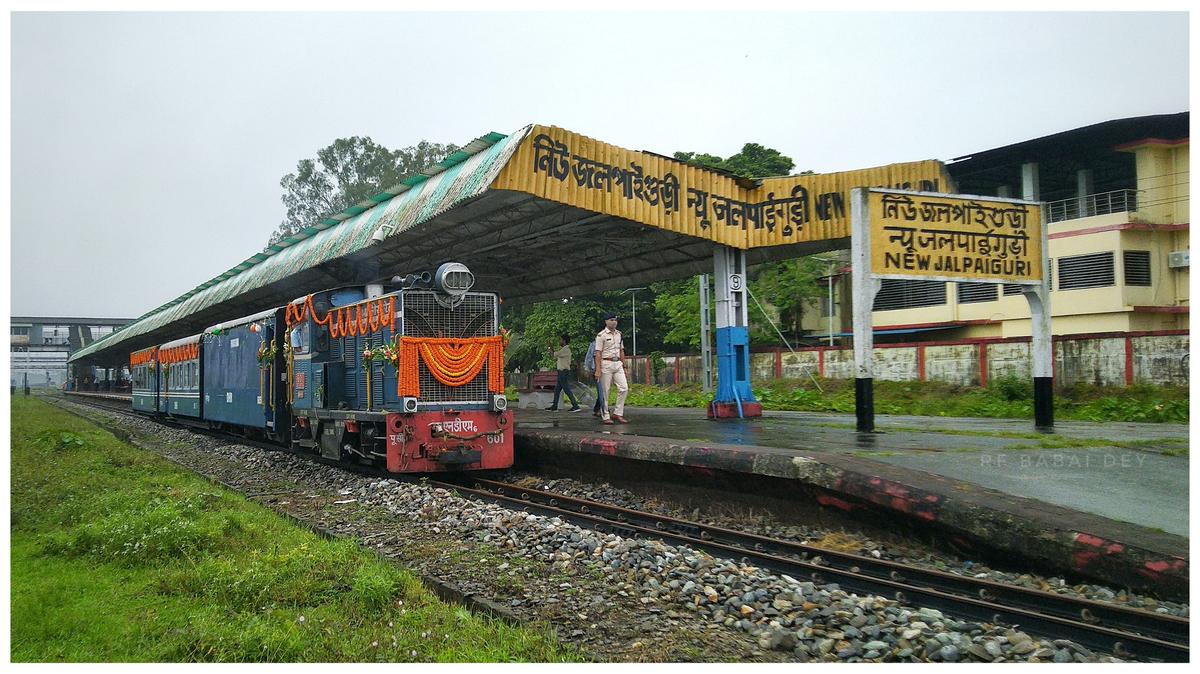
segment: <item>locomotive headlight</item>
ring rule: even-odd
[[[505,396],[501,394],[493,394],[492,399],[491,410],[497,412],[501,412],[507,409],[507,400]]]
[[[441,293],[455,297],[460,297],[468,292],[474,284],[474,277],[465,264],[454,262],[448,262],[439,266],[434,275],[433,282],[435,289]]]
[[[402,397],[400,401],[401,405],[401,410],[405,413],[416,413],[418,408],[418,402],[416,397]]]

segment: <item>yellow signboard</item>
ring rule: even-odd
[[[935,192],[951,189],[950,179],[940,161],[928,160],[839,173],[769,178],[758,181],[740,181],[719,172],[693,166],[656,154],[623,149],[556,127],[534,126],[490,187],[520,191],[546,199],[742,249],[850,237],[849,195],[853,187],[884,187]]]
[[[1014,283],[1040,282],[1042,278],[1042,223],[1040,206],[1035,202],[878,190],[869,192],[868,219],[870,238],[871,273],[887,277],[908,277],[953,280],[957,279]]]

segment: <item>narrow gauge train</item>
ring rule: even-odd
[[[280,307],[213,326],[201,333],[130,354],[134,384],[131,404],[136,411],[270,441],[329,459],[383,465],[390,472],[425,472],[508,468],[513,460],[512,414],[504,394],[503,359],[504,337],[499,328],[499,298],[494,293],[472,292],[474,277],[465,265],[451,262],[441,265],[435,273],[392,278],[392,283],[341,288],[314,293]]]

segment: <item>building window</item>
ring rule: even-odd
[[[996,284],[983,282],[957,282],[957,296],[959,304],[986,302],[998,300],[998,289]]]
[[[15,336],[28,337],[30,333],[30,326],[12,326],[10,330],[11,336]]]
[[[881,283],[880,289],[875,298],[873,311],[883,311],[941,305],[946,303],[946,282],[938,281],[883,279]]]
[[[42,336],[44,345],[65,345],[69,344],[69,326],[63,325],[42,325]]]
[[[1152,286],[1151,277],[1150,255],[1149,251],[1123,251],[1123,258],[1125,281],[1126,286]]]
[[[1058,258],[1058,274],[1059,290],[1068,290],[1111,286],[1115,285],[1114,253],[1108,252]]]

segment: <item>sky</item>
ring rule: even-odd
[[[284,215],[279,179],[336,138],[360,134],[394,149],[425,140],[462,145],[487,132],[511,133],[533,122],[556,125],[626,148],[669,154],[684,149],[728,156],[750,141],[777,148],[803,169],[821,173],[925,159],[943,160],[1112,119],[1189,110],[1188,15],[1176,13],[623,13],[11,13],[11,106],[11,315],[136,318],[259,252]]]

